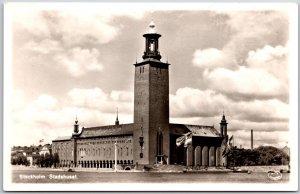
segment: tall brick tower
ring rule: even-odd
[[[169,64],[160,61],[161,57],[159,50],[159,38],[162,36],[155,31],[155,25],[152,21],[149,26],[149,31],[142,36],[145,37],[145,50],[142,62],[134,64],[135,68],[134,93],[134,139],[133,143],[134,151],[134,161],[140,164],[145,164],[166,163],[169,158],[169,115],[169,69],[168,71]]]

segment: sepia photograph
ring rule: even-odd
[[[298,189],[298,5],[294,3],[85,3],[16,3],[4,3],[4,69],[3,186],[5,191],[294,191]]]

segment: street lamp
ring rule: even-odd
[[[143,152],[142,151],[144,142],[143,131],[143,126],[141,126],[141,136],[139,138],[139,142],[141,149],[140,158],[143,158]]]
[[[117,145],[118,147],[117,143],[117,139],[116,139],[114,144],[115,150],[115,166],[114,171],[117,172]],[[128,143],[129,140],[130,142],[130,139],[128,139],[124,142],[127,143]]]
[[[113,171],[117,172],[117,140],[114,145],[115,145],[115,170]]]

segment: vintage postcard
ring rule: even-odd
[[[4,12],[4,190],[9,191],[294,191],[298,189],[298,110],[298,12],[296,3],[245,3],[241,4],[231,3],[4,3]]]

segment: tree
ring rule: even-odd
[[[58,153],[54,153],[53,158],[53,163],[55,168],[56,168],[59,162],[59,157]]]
[[[271,146],[261,146],[253,150],[249,149],[239,149],[235,148],[231,149],[228,155],[228,162],[229,166],[233,166],[262,165],[280,165],[284,164],[285,165],[289,164],[289,156],[281,150]]]
[[[28,166],[30,163],[25,156],[21,154],[17,154],[17,155],[12,156],[11,160],[11,164],[14,165],[23,165]]]
[[[44,167],[45,163],[45,158],[44,154],[41,154],[40,157],[40,167]]]
[[[53,163],[53,159],[52,154],[50,154],[46,153],[45,155],[44,162],[44,166],[47,167],[51,167]]]

